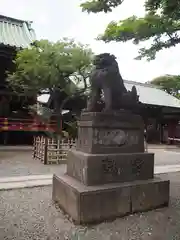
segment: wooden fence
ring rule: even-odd
[[[76,146],[76,141],[72,139],[66,139],[58,140],[49,138],[42,136],[37,136],[39,137],[34,137],[34,146],[33,157],[35,160],[39,160],[45,164],[51,164],[56,163],[54,164],[66,163],[67,155],[68,152],[70,148],[72,148]]]

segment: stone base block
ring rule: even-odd
[[[110,183],[121,182],[126,182],[138,180],[143,180],[152,179],[154,175],[154,153],[135,153],[113,154],[88,154],[80,151],[72,150],[68,153],[67,168],[67,175],[71,176],[86,185],[97,185]]]
[[[165,206],[168,206],[169,200],[169,181],[156,178],[150,180],[129,182],[129,183],[108,184],[96,186],[86,186],[76,180],[72,178],[67,175],[59,176],[54,175],[53,180],[53,192],[52,197],[54,201],[58,203],[62,210],[63,210],[78,224],[84,224],[101,222],[105,220],[112,219],[117,217],[121,217],[136,212],[146,211]]]
[[[80,121],[78,121],[78,139],[76,148],[80,151],[88,153],[96,154],[123,153],[129,153],[144,152],[144,125],[142,117],[138,115],[132,114],[131,112],[123,110],[114,112],[114,111],[108,113],[102,112],[85,112],[81,114]]]

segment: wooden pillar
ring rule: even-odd
[[[4,133],[3,136],[3,144],[6,145],[7,145],[8,141],[8,136],[9,138],[8,131],[4,132],[2,133]]]
[[[46,166],[48,162],[48,158],[47,160],[48,156],[47,152],[48,150],[48,141],[47,137],[45,137],[45,141],[44,152],[44,163]]]
[[[161,106],[158,110],[157,121],[158,125],[159,137],[160,145],[162,143],[163,135],[162,123],[163,115],[163,109]]]
[[[161,122],[160,125],[160,145],[163,141],[162,142],[163,139],[163,128]]]
[[[8,133],[8,118],[4,118],[4,124],[3,129],[6,130],[2,133],[4,133],[3,136],[3,144],[6,145],[7,145],[8,141],[9,134]]]
[[[176,130],[177,123],[173,121],[171,122],[169,122],[168,127],[168,137],[173,138],[175,138]],[[169,142],[172,144],[175,142],[173,140]]]

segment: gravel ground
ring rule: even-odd
[[[171,200],[169,208],[161,209],[141,214],[137,214],[114,220],[116,221],[103,223],[95,226],[85,227],[76,226],[65,217],[61,212],[58,207],[53,204],[51,200],[51,187],[47,187],[27,189],[4,191],[0,191],[0,240],[49,240],[63,239],[80,240],[136,240],[180,240],[180,230],[179,226],[180,218],[180,173],[175,174],[170,174],[166,177],[171,179]]]
[[[20,176],[32,175],[41,174],[51,174],[55,173],[58,174],[64,172],[66,168],[66,165],[45,165],[39,161],[32,158],[32,152],[30,151],[13,151],[15,152],[9,151],[0,151],[0,167],[1,165],[0,172],[0,179],[1,177]]]

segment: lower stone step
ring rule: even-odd
[[[30,187],[35,187],[51,185],[52,183],[52,176],[51,174],[47,174],[45,175],[34,175],[24,176],[8,177],[0,178],[0,191],[3,190],[7,190],[23,188]]]
[[[53,190],[52,197],[54,201],[58,203],[62,210],[63,210],[78,224],[83,224],[100,222],[106,220],[124,216],[132,213],[146,211],[161,207],[168,206],[169,200],[169,181],[156,178],[150,180],[136,181],[125,183],[117,183],[94,186],[86,186],[81,183],[73,178],[67,175],[59,176],[53,175]]]
[[[52,179],[45,179],[41,180],[36,180],[26,181],[14,182],[10,182],[0,183],[0,191],[7,190],[18,189],[25,188],[40,187],[47,186],[52,184]]]

